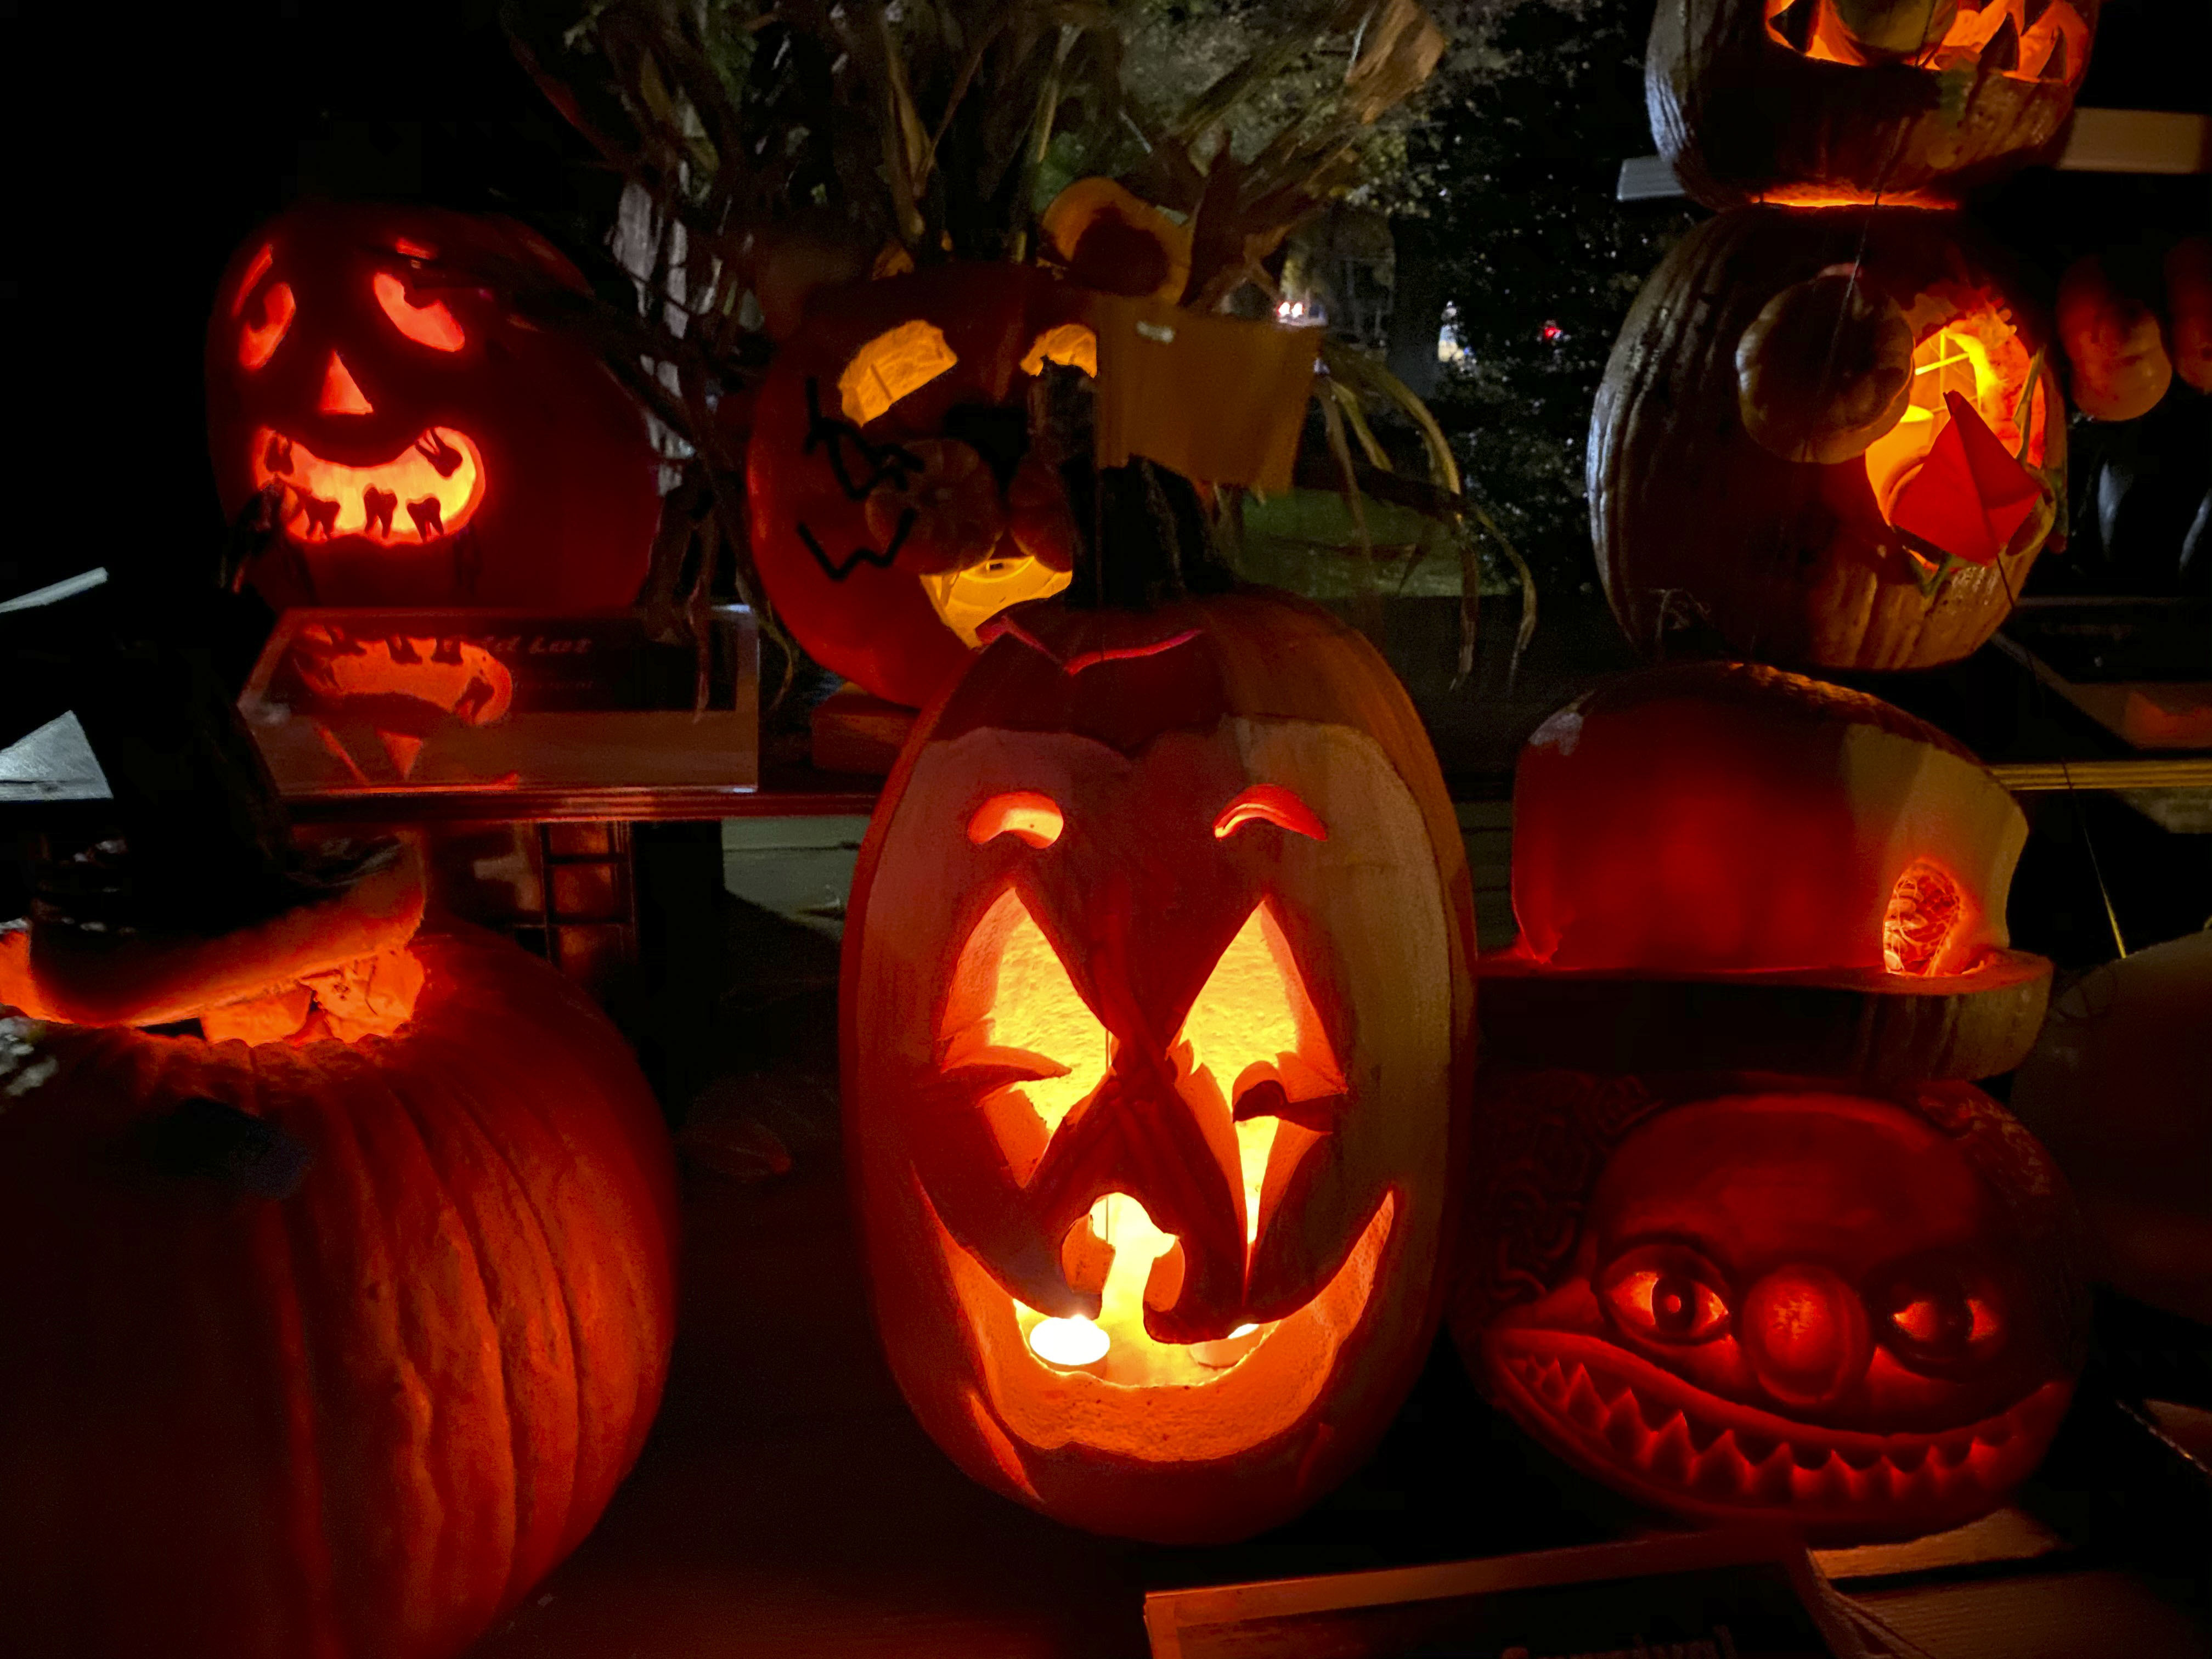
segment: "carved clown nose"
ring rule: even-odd
[[[1868,1325],[1859,1297],[1845,1280],[1825,1267],[1790,1265],[1771,1273],[1753,1285],[1746,1299],[1740,1334],[1748,1359],[1763,1388],[1778,1401],[1801,1408],[1832,1403],[1863,1374],[1869,1356]]]

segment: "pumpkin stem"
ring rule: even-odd
[[[1048,365],[1042,380],[1040,407],[1032,416],[1033,441],[1048,459],[1056,460],[1076,530],[1073,578],[1060,601],[1070,608],[1146,610],[1174,600],[1228,591],[1236,579],[1215,550],[1212,518],[1191,479],[1139,456],[1121,467],[1098,468],[1093,441],[1093,398],[1088,378],[1074,371]]]

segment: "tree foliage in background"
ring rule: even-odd
[[[1588,424],[1598,383],[1620,324],[1644,280],[1694,221],[1686,205],[1615,201],[1619,162],[1652,149],[1643,98],[1643,59],[1650,0],[1507,0],[1452,72],[1438,76],[1407,138],[1407,165],[1394,208],[1431,219],[1443,291],[1463,357],[1447,367],[1430,404],[1458,450],[1471,492],[1486,501],[1535,568],[1545,592],[1575,592],[1595,583],[1583,477]]]

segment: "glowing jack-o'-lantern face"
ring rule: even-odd
[[[1453,1075],[1467,1062],[1464,876],[1438,781],[1396,690],[1346,629],[1299,606],[1237,595],[1137,618],[1061,617],[1064,635],[1002,635],[908,749],[863,854],[847,934],[845,1096],[877,1311],[895,1374],[926,1427],[973,1476],[1060,1518],[1097,1529],[1164,1540],[1236,1537],[1296,1513],[1363,1455],[1412,1378],[1437,1286],[1436,1248],[1451,1164]],[[1110,631],[1103,651],[1082,636],[1090,622]]]
[[[1618,340],[1592,416],[1589,483],[1601,573],[1615,613],[1640,649],[1664,651],[1668,629],[1710,627],[1733,655],[1792,666],[1883,670],[1936,665],[1969,654],[2000,625],[2055,525],[2064,494],[2065,413],[2038,313],[1944,216],[1910,210],[1815,213],[1753,207],[1715,217],[1682,241],[1644,286]]]
[[[241,246],[222,284],[207,342],[210,442],[225,511],[236,515],[258,493],[269,498],[279,547],[253,569],[254,582],[275,603],[537,605],[565,611],[627,605],[641,578],[659,510],[655,465],[640,413],[581,343],[522,322],[498,291],[518,278],[580,288],[582,279],[551,247],[517,224],[433,210],[316,204],[291,210]]]
[[[747,454],[754,557],[779,614],[809,653],[872,694],[919,707],[956,676],[977,643],[977,628],[1005,608],[1060,592],[1073,571],[1073,526],[1055,468],[1030,446],[1029,394],[1049,362],[1096,372],[1096,337],[1075,318],[1080,295],[1033,269],[1011,265],[951,265],[819,295],[806,324],[780,353],[760,391]]]
[[[1655,15],[1645,67],[1652,130],[1685,188],[1705,205],[1724,209],[1757,201],[1804,207],[1870,204],[1946,207],[2039,153],[2064,126],[2088,62],[2099,0],[1662,0]]]
[[[2038,1464],[2071,1399],[2081,1293],[2069,1266],[2070,1206],[2048,1157],[1992,1101],[1959,1084],[1885,1099],[1776,1083],[1702,1098],[1698,1088],[1534,1072],[1493,1077],[1486,1109],[1517,1121],[1525,1138],[1545,1119],[1602,1164],[1583,1203],[1555,1189],[1528,1203],[1541,1177],[1505,1158],[1498,1185],[1522,1199],[1487,1224],[1480,1285],[1455,1316],[1460,1343],[1492,1395],[1525,1428],[1584,1472],[1651,1506],[1719,1521],[1778,1514],[1826,1541],[1913,1534],[1957,1524],[1996,1506]],[[1579,1206],[1579,1225],[1544,1238],[1548,1205]]]

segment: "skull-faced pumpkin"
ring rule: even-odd
[[[877,1317],[896,1376],[925,1427],[973,1478],[1061,1519],[1096,1530],[1181,1542],[1239,1537],[1294,1515],[1355,1464],[1379,1435],[1426,1352],[1440,1285],[1437,1255],[1470,1057],[1472,905],[1460,841],[1434,761],[1403,691],[1357,634],[1298,602],[1243,592],[1139,613],[1017,611],[911,740],[885,793],[854,878],[842,985],[845,1111]]]
[[[1587,477],[1600,573],[1614,614],[1640,650],[1661,652],[1670,628],[1709,623],[1735,655],[1795,666],[1891,670],[1936,665],[1970,654],[2000,625],[2054,526],[2064,492],[2065,415],[2040,319],[2021,293],[1942,216],[1910,210],[1806,212],[1757,207],[1717,216],[1681,241],[1645,284],[1617,341],[1592,414]]]
[[[799,642],[821,663],[877,696],[919,708],[957,675],[977,642],[977,628],[1001,609],[1064,589],[1073,569],[1073,527],[1056,472],[1031,447],[1027,392],[1048,362],[1096,369],[1095,337],[1079,320],[1079,293],[1029,267],[966,263],[830,290],[814,297],[807,322],[781,351],[759,391],[748,451],[748,495],[753,555],[771,600]]]
[[[1646,59],[1646,90],[1652,131],[1685,188],[1705,204],[1722,209],[1755,201],[1812,205],[1875,202],[1944,206],[2036,155],[2065,125],[2087,63],[2100,0],[1662,0],[1655,15]]]
[[[234,517],[260,493],[270,497],[275,542],[252,568],[253,585],[275,605],[521,605],[568,612],[629,605],[642,579],[659,514],[657,466],[641,412],[582,342],[525,322],[498,294],[506,272],[581,289],[584,279],[543,239],[512,222],[422,207],[313,204],[290,209],[242,244],[221,283],[206,343],[210,441],[222,507]]]
[[[2039,1462],[2070,1400],[2086,1325],[2073,1206],[2055,1164],[2027,1132],[1971,1085],[1931,1084],[1879,1094],[1769,1076],[1601,1078],[1577,1072],[1511,1071],[1486,1074],[1477,1197],[1452,1328],[1462,1352],[1488,1394],[1525,1429],[1579,1469],[1643,1504],[1711,1522],[1781,1518],[1828,1543],[1916,1534],[1959,1524],[1995,1508]]]

